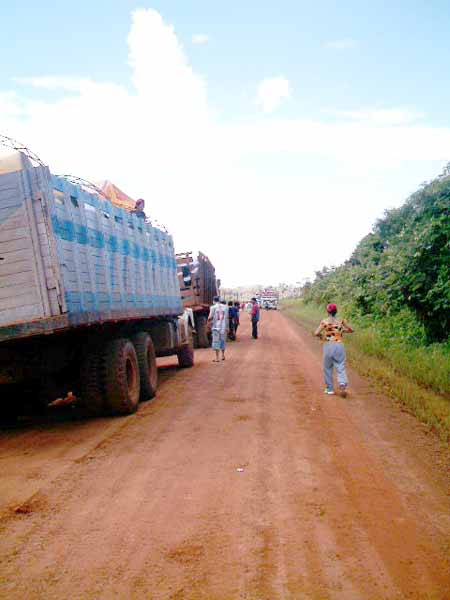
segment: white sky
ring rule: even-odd
[[[293,88],[282,73],[268,73],[252,91],[254,112],[246,118],[236,118],[208,102],[208,81],[194,71],[173,27],[153,10],[137,10],[132,16],[128,40],[130,73],[134,89],[117,83],[43,75],[19,81],[32,87],[33,95],[0,90],[0,132],[21,140],[42,157],[54,173],[72,173],[94,181],[110,179],[131,196],[145,198],[150,215],[166,225],[174,237],[177,251],[201,250],[211,258],[225,287],[252,283],[273,284],[298,281],[324,266],[344,261],[386,207],[398,206],[424,179],[436,175],[450,155],[450,129],[429,127],[416,110],[394,107],[390,110],[367,107],[360,110],[328,112],[321,120],[306,119],[300,114],[278,115],[278,109],[303,92]],[[193,43],[207,48],[208,35],[193,33]],[[352,40],[344,40],[348,49],[356,46]],[[57,99],[49,100],[49,91],[58,93]],[[36,90],[45,92],[40,100]]]

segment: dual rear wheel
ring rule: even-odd
[[[196,318],[196,332],[197,330],[196,336],[197,344],[199,348],[207,348],[210,346],[210,342],[208,334],[208,326],[207,317],[202,315]]]
[[[182,368],[188,368],[194,366],[194,338],[192,329],[189,325],[188,329],[187,338],[186,342],[177,353],[179,366]]]
[[[130,339],[126,338],[119,338],[110,340],[105,344],[100,343],[87,348],[81,370],[82,400],[88,412],[97,415],[106,413],[120,415],[131,414],[137,410],[139,402],[153,398],[156,393],[158,375],[156,363],[156,356],[152,340],[146,332],[139,332]]]
[[[153,343],[148,333],[140,332],[131,338],[135,349],[139,367],[140,379],[140,400],[143,401],[151,399],[156,395],[158,380],[158,373],[156,361],[156,355]]]

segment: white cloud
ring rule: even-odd
[[[441,165],[431,167],[426,161],[448,161],[450,153],[450,130],[408,123],[380,126],[372,119],[347,117],[335,123],[299,119],[263,118],[259,114],[245,122],[215,120],[208,104],[206,82],[192,68],[174,30],[153,10],[134,11],[128,40],[130,70],[135,88],[131,93],[124,84],[70,78],[38,77],[21,81],[45,89],[61,89],[65,94],[54,101],[35,100],[23,92],[0,91],[0,132],[20,140],[47,161],[54,173],[72,173],[94,181],[109,178],[133,197],[144,197],[150,213],[170,228],[179,252],[198,247],[211,257],[225,285],[259,281],[263,283],[295,281],[326,264],[342,262],[386,206],[398,205],[420,182],[440,171]],[[281,81],[259,98],[264,110],[273,111],[290,95],[289,82],[283,78],[274,78]],[[335,213],[335,226],[343,234],[329,243],[319,232],[324,214]],[[415,161],[407,179],[398,180],[397,166],[407,161]],[[247,248],[257,248],[258,260],[246,259]],[[235,217],[231,231],[227,218],[231,201]],[[317,172],[309,174],[309,164],[315,167]]]
[[[17,93],[10,91],[6,92],[0,93],[0,120],[2,115],[11,119],[18,119],[22,116],[23,112],[23,102]]]
[[[257,157],[268,155],[288,158],[292,156],[305,157],[309,159],[329,159],[339,161],[347,161],[354,166],[370,160],[372,165],[377,167],[396,164],[400,161],[448,160],[450,153],[450,128],[436,128],[424,126],[409,126],[379,127],[364,123],[328,123],[310,120],[288,119],[262,120],[227,128],[223,131],[222,146],[234,154],[235,158],[248,156]]]
[[[203,45],[208,43],[209,41],[209,36],[206,34],[194,34],[192,37],[192,43],[198,45]]]
[[[363,122],[367,124],[394,126],[392,125],[405,125],[413,123],[423,118],[424,114],[417,111],[406,108],[394,108],[392,109],[364,109],[349,111],[338,111],[333,113],[337,116],[356,121]]]
[[[131,30],[128,37],[129,49],[129,61],[133,75],[132,79],[138,93],[138,98],[145,103],[147,115],[152,118],[169,117],[171,121],[175,119],[180,126],[185,118],[204,118],[208,112],[205,83],[201,77],[193,72],[182,47],[178,40],[173,27],[164,23],[160,14],[153,10],[138,10],[133,13]]]
[[[261,106],[265,113],[272,113],[278,108],[285,99],[289,99],[291,96],[290,83],[284,76],[278,76],[280,77],[266,78],[260,82],[257,89],[257,101]]]
[[[357,41],[351,38],[342,38],[344,39],[329,40],[325,45],[327,48],[332,49],[342,50],[349,49],[353,49],[357,47]]]
[[[78,92],[85,84],[93,83],[90,79],[84,78],[77,78],[54,76],[41,76],[37,77],[18,77],[14,78],[14,82],[20,85],[30,86],[37,88],[45,89],[53,91],[58,90],[73,92]]]

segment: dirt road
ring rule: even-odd
[[[450,497],[444,470],[446,456],[440,445],[415,420],[372,389],[369,383],[350,372],[353,392],[348,399],[322,395],[320,353],[315,341],[278,313],[263,314],[260,340],[252,341],[246,318],[237,342],[229,345],[226,363],[213,364],[211,350],[198,350],[196,367],[188,371],[166,366],[157,398],[129,418],[82,420],[67,411],[49,421],[29,424],[18,430],[0,432],[0,597],[11,599],[75,599],[120,598],[220,600],[387,599],[450,599]]]

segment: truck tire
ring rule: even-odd
[[[191,327],[189,326],[188,343],[184,344],[181,348],[177,353],[179,366],[182,368],[188,368],[194,366],[194,353],[193,336]]]
[[[200,347],[199,344],[199,339],[197,330],[194,334],[193,332],[193,345],[194,349],[198,349]]]
[[[128,339],[122,338],[112,340],[106,345],[104,357],[105,377],[104,383],[105,391],[105,406],[108,412],[119,415],[131,414],[137,410],[140,396],[140,378],[138,361],[135,349],[133,343]]]
[[[20,415],[20,411],[15,407],[3,407],[0,411],[0,427],[4,427],[6,428],[11,427],[17,424]]]
[[[158,379],[158,373],[156,361],[156,355],[153,343],[149,334],[145,332],[139,332],[132,337],[132,342],[136,352],[139,367],[140,381],[140,401],[144,401],[153,398],[156,394]]]
[[[196,325],[198,345],[199,348],[208,348],[210,345],[208,335],[208,331],[207,318],[204,316],[199,316],[196,320]]]
[[[18,386],[14,384],[4,384],[0,387],[2,399],[0,403],[0,427],[9,427],[14,426],[17,422],[21,413],[22,405],[18,396]]]
[[[84,408],[90,415],[95,416],[103,414],[105,410],[103,378],[103,349],[99,346],[97,347],[91,347],[86,350],[82,363],[80,375],[81,375],[81,402]]]

